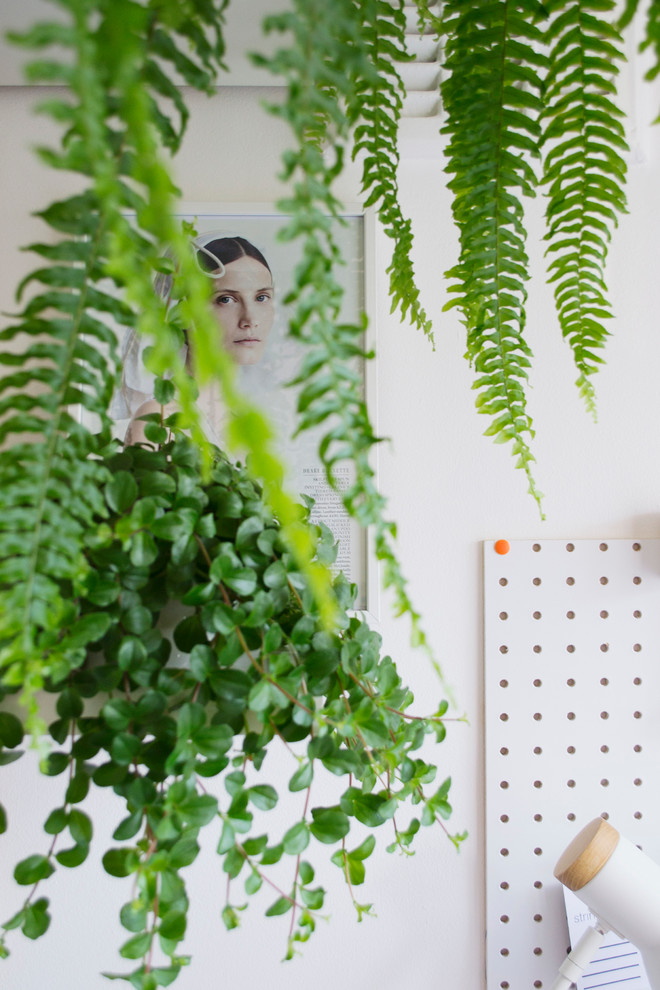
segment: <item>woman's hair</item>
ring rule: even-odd
[[[198,263],[204,271],[212,273],[237,260],[242,257],[249,257],[259,262],[270,272],[270,267],[260,250],[249,241],[241,236],[221,236],[204,243],[196,242],[196,255]]]

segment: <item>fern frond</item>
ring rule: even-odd
[[[398,309],[402,317],[433,340],[432,326],[421,304],[411,257],[413,242],[412,223],[403,214],[399,203],[397,171],[399,163],[398,130],[404,87],[395,65],[409,60],[405,42],[405,15],[402,0],[390,3],[379,0],[359,0],[363,25],[361,41],[365,57],[361,64],[362,72],[356,81],[356,101],[347,109],[353,128],[353,158],[359,156],[362,163],[362,188],[365,208],[376,206],[380,222],[393,242],[391,261],[387,269],[392,312]]]
[[[345,374],[346,362],[363,356],[362,340],[367,320],[353,326],[339,320],[343,292],[334,271],[342,262],[334,231],[342,206],[332,190],[351,137],[351,123],[365,89],[372,90],[379,70],[372,63],[374,25],[364,25],[363,4],[345,0],[330,4],[321,0],[294,0],[290,12],[265,19],[266,31],[287,32],[292,41],[269,58],[258,56],[257,63],[286,80],[287,99],[268,108],[288,123],[296,146],[284,155],[282,177],[292,193],[277,204],[282,213],[293,215],[282,236],[287,240],[300,239],[302,257],[296,269],[293,288],[284,302],[296,304],[289,331],[309,347],[296,383],[302,386],[298,399],[299,431],[322,426],[324,434],[319,451],[329,483],[336,487],[335,468],[346,459],[354,464],[355,480],[341,495],[348,513],[363,526],[372,526],[376,555],[383,564],[383,584],[393,590],[397,614],[406,613],[412,621],[414,642],[427,645],[418,614],[414,609],[394,550],[395,526],[385,518],[385,501],[378,491],[369,454],[377,440],[370,422],[359,377]],[[379,21],[386,15],[383,3],[375,10]],[[394,85],[388,65],[386,87]],[[360,139],[369,142],[364,130]],[[364,41],[365,29],[371,40]]]
[[[611,231],[619,214],[626,211],[624,190],[626,166],[620,152],[627,150],[621,112],[614,104],[616,61],[623,59],[619,30],[602,15],[615,9],[615,3],[553,0],[546,4],[551,20],[546,35],[549,47],[549,67],[546,82],[542,143],[550,147],[545,156],[543,182],[547,187],[548,254],[553,258],[549,265],[549,281],[553,286],[562,333],[571,346],[579,376],[576,383],[589,411],[596,417],[595,394],[591,378],[603,360],[599,353],[609,333],[602,322],[612,317],[603,275]]]
[[[459,263],[449,272],[455,297],[447,306],[459,306],[467,329],[467,355],[476,369],[477,409],[494,420],[485,433],[500,442],[510,442],[517,466],[526,471],[531,495],[540,503],[541,498],[530,471],[533,458],[527,439],[534,436],[524,390],[531,351],[524,338],[527,262],[521,196],[535,196],[537,178],[529,160],[538,157],[541,70],[546,62],[539,50],[542,36],[536,25],[543,14],[543,6],[531,0],[516,4],[507,0],[454,0],[445,4],[443,26],[446,37],[446,69],[451,74],[440,84],[448,123],[442,130],[450,136],[447,171],[454,176],[448,184],[454,195],[453,214],[460,233]]]
[[[651,0],[648,7],[647,14],[647,19],[645,29],[645,36],[640,46],[640,50],[644,51],[650,48],[655,53],[656,63],[646,73],[647,80],[654,80],[660,73],[660,0]],[[660,120],[660,116],[655,121],[656,124]]]
[[[59,0],[69,16],[68,24],[41,23],[14,41],[39,52],[56,43],[73,52],[66,65],[44,56],[29,65],[27,76],[35,81],[65,82],[68,99],[46,99],[39,108],[65,127],[60,147],[38,151],[47,164],[79,173],[90,180],[89,189],[40,211],[56,242],[33,244],[30,249],[48,263],[29,274],[19,286],[18,297],[26,299],[13,325],[1,332],[0,339],[13,343],[12,353],[0,357],[0,439],[0,496],[5,522],[0,529],[0,663],[4,683],[23,686],[34,729],[38,729],[34,694],[47,678],[60,679],[83,658],[79,648],[58,647],[58,629],[75,618],[86,573],[84,549],[92,519],[104,517],[102,487],[109,478],[100,461],[110,437],[107,411],[119,370],[114,326],[145,327],[154,333],[156,360],[171,350],[171,335],[163,320],[164,308],[151,289],[151,273],[172,222],[174,187],[159,159],[159,141],[176,150],[187,116],[179,95],[154,66],[174,66],[188,83],[209,92],[224,49],[220,27],[226,0],[164,0],[150,9],[132,0]],[[182,405],[194,432],[202,436],[194,406],[194,386],[180,368]],[[74,404],[96,417],[95,430],[71,415]],[[196,285],[197,308],[206,312],[206,282],[200,277]],[[123,291],[123,299],[107,287],[109,275]],[[205,18],[211,13],[216,37],[206,31]],[[170,121],[165,108],[168,100],[180,120]],[[139,215],[135,226],[125,214],[131,209]],[[207,326],[207,340],[216,328]],[[181,253],[191,255],[186,242]]]

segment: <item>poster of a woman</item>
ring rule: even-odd
[[[305,494],[315,500],[311,521],[327,523],[339,542],[337,565],[359,587],[358,608],[367,608],[366,537],[344,510],[339,493],[328,484],[318,456],[319,431],[308,431],[296,438],[296,389],[286,386],[298,375],[306,346],[288,333],[289,307],[284,303],[299,256],[299,244],[277,239],[287,218],[267,213],[231,212],[225,208],[194,204],[183,208],[179,219],[192,224],[197,232],[192,245],[199,266],[211,280],[210,303],[225,347],[236,363],[238,383],[242,391],[266,413],[277,434],[281,455],[288,469],[288,488],[295,494]],[[132,443],[144,441],[142,415],[161,410],[153,397],[153,379],[143,364],[143,350],[148,343],[128,334],[121,344],[123,364],[122,383],[113,407],[117,435]],[[344,265],[338,274],[344,291],[341,319],[357,323],[365,306],[363,216],[349,216],[338,232]],[[214,384],[201,389],[198,404],[208,439],[222,448],[224,424],[228,415]],[[351,484],[350,469],[339,467],[334,478],[339,489]],[[159,276],[154,289],[164,295],[168,292],[166,278]],[[185,358],[192,370],[189,352]]]

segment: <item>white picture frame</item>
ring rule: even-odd
[[[253,243],[265,257],[272,272],[275,289],[275,318],[263,356],[257,365],[238,368],[238,384],[265,413],[277,432],[279,450],[288,469],[287,486],[293,495],[307,494],[316,500],[312,518],[326,523],[339,540],[338,566],[358,587],[357,610],[376,623],[380,620],[380,586],[369,534],[347,515],[339,496],[328,484],[317,453],[317,442],[311,433],[293,441],[291,435],[295,421],[295,389],[284,387],[295,375],[305,348],[304,343],[293,338],[288,332],[290,309],[283,303],[301,250],[300,240],[281,242],[277,236],[288,220],[270,204],[197,202],[184,202],[178,206],[175,218],[193,223],[198,235],[241,236]],[[374,342],[373,213],[349,205],[342,214],[345,223],[336,225],[335,233],[345,264],[337,268],[336,276],[344,291],[344,301],[340,319],[357,324],[365,311],[369,319],[364,350],[371,350]],[[375,432],[377,415],[375,360],[361,362],[365,398]],[[123,438],[134,407],[128,408],[119,401],[114,409],[116,435]],[[142,370],[135,391],[134,406],[149,396],[149,376]],[[340,465],[338,474],[351,469]],[[119,340],[120,350],[124,351],[124,340]],[[372,456],[378,456],[376,444]]]

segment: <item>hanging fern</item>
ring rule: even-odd
[[[21,288],[37,283],[46,288],[28,300],[15,325],[2,333],[6,341],[47,336],[5,361],[13,370],[0,381],[0,394],[5,393],[0,438],[6,442],[31,433],[34,442],[9,445],[0,460],[0,499],[6,522],[0,534],[0,661],[7,684],[21,684],[32,713],[31,729],[41,730],[34,695],[48,675],[79,663],[86,640],[99,631],[94,623],[79,626],[73,641],[63,638],[54,652],[62,614],[76,608],[86,570],[82,556],[90,508],[98,506],[98,490],[107,478],[97,459],[110,441],[107,409],[118,371],[114,333],[106,318],[152,337],[151,370],[172,375],[181,411],[180,419],[204,450],[206,442],[195,405],[196,387],[180,358],[181,325],[194,329],[199,381],[219,380],[225,403],[234,411],[231,434],[234,445],[251,453],[255,471],[266,483],[300,561],[308,561],[310,578],[328,617],[332,610],[328,571],[310,562],[315,549],[308,529],[301,527],[298,508],[278,487],[281,470],[266,421],[234,387],[232,362],[216,345],[217,328],[207,305],[208,282],[196,269],[186,238],[173,219],[175,190],[160,156],[161,143],[176,151],[187,117],[178,91],[168,82],[167,71],[177,71],[188,85],[210,92],[224,52],[221,27],[226,0],[191,0],[144,5],[131,0],[61,0],[70,16],[70,24],[43,23],[14,40],[33,50],[60,44],[72,52],[71,65],[42,57],[27,68],[29,81],[65,84],[69,98],[46,100],[40,108],[66,127],[61,149],[41,149],[41,157],[51,166],[80,173],[91,182],[86,192],[50,207],[40,214],[59,238],[54,245],[32,245],[50,264],[30,274]],[[179,264],[178,279],[182,300],[169,316],[151,287],[151,273],[172,269],[172,261],[161,257],[163,244],[170,245]],[[69,410],[74,402],[100,419],[97,434],[74,421]],[[70,603],[63,607],[56,581],[68,580]],[[74,484],[75,496],[66,502],[58,501],[62,484]],[[121,290],[121,301],[103,281],[109,274]],[[170,105],[179,120],[166,115]]]
[[[543,112],[543,143],[550,146],[545,155],[543,181],[548,187],[548,252],[554,259],[549,266],[562,333],[570,344],[579,373],[576,385],[595,418],[595,396],[591,377],[603,360],[598,351],[603,348],[608,333],[602,322],[613,315],[605,294],[604,269],[612,227],[617,221],[617,214],[625,211],[624,187],[626,166],[621,154],[627,150],[620,110],[615,106],[617,61],[622,59],[620,34],[601,14],[614,10],[615,2],[571,2],[551,0],[546,5],[551,21],[546,33],[550,64],[545,84],[545,104]]]
[[[427,644],[418,613],[414,609],[394,551],[395,525],[384,517],[385,502],[377,489],[369,452],[376,442],[363,396],[362,378],[349,362],[374,356],[363,352],[361,340],[367,323],[347,324],[340,320],[342,290],[333,272],[342,261],[333,231],[343,209],[331,186],[342,168],[351,133],[351,122],[359,117],[358,106],[370,117],[371,97],[363,103],[365,92],[374,85],[378,71],[371,62],[374,55],[380,60],[384,57],[374,40],[374,22],[365,24],[364,5],[345,0],[330,5],[320,0],[295,0],[290,12],[266,18],[266,32],[288,32],[290,47],[282,47],[270,58],[255,56],[256,63],[283,78],[287,85],[287,99],[268,108],[290,125],[296,146],[285,154],[282,179],[291,187],[291,195],[278,203],[279,210],[293,217],[282,234],[285,240],[300,238],[302,259],[295,272],[294,283],[285,301],[296,305],[290,331],[305,342],[308,349],[295,384],[303,386],[298,397],[299,431],[324,424],[325,434],[319,449],[329,482],[335,485],[335,469],[342,461],[352,463],[356,479],[342,495],[347,511],[364,526],[372,526],[376,556],[383,563],[383,585],[393,588],[396,614],[408,613],[412,621],[414,643]],[[366,161],[365,183],[383,202],[389,223],[394,217],[392,175],[382,163],[389,145],[376,161]],[[392,50],[401,51],[402,25],[388,4],[367,7],[372,17],[382,18],[388,6],[389,28],[397,41]],[[358,131],[360,147],[373,150],[370,125]],[[396,83],[385,84],[385,95],[396,94]],[[378,126],[385,126],[385,115],[373,115]],[[391,112],[396,116],[396,95]]]
[[[656,63],[646,72],[645,79],[652,81],[660,74],[660,0],[650,0],[646,12],[645,35],[639,47],[642,52],[650,49],[655,53]],[[628,26],[638,12],[640,5],[639,0],[626,0],[623,12],[620,17],[618,25],[621,30]],[[660,120],[660,116],[654,121],[657,125]]]
[[[360,62],[361,74],[356,80],[355,99],[347,108],[349,119],[354,126],[352,155],[361,161],[363,170],[362,181],[365,208],[376,206],[381,223],[386,233],[394,242],[391,261],[387,269],[392,313],[398,308],[402,317],[433,340],[431,323],[421,305],[411,258],[413,239],[411,219],[403,216],[398,199],[398,127],[404,91],[396,66],[409,60],[405,44],[406,19],[402,0],[392,4],[380,0],[360,0],[361,42],[366,58]]]
[[[530,492],[540,505],[541,498],[530,471],[533,458],[527,439],[533,436],[531,420],[526,408],[525,383],[532,353],[523,336],[528,262],[521,196],[534,196],[537,180],[529,159],[538,157],[541,75],[545,60],[538,50],[543,37],[537,25],[544,8],[534,0],[514,3],[509,0],[450,0],[444,7],[443,28],[446,38],[445,68],[450,73],[441,86],[447,122],[443,129],[449,136],[447,171],[454,176],[447,184],[454,194],[453,214],[460,233],[460,258],[448,274],[456,297],[449,305],[461,308],[467,330],[467,354],[478,375],[473,387],[480,392],[476,404],[479,411],[494,418],[486,433],[499,442],[511,442],[517,465],[526,471]]]

